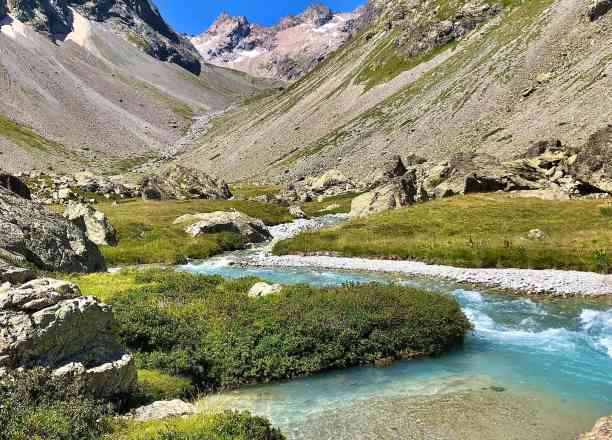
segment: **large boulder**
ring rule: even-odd
[[[229,199],[233,196],[228,185],[224,181],[216,179],[200,171],[193,169],[177,165],[171,165],[158,175],[145,177],[142,182],[141,189],[142,197],[147,200],[188,199]]]
[[[350,216],[353,218],[363,217],[389,210],[396,209],[415,203],[419,198],[416,178],[416,174],[413,172],[395,179],[384,185],[369,192],[356,197],[352,202]]]
[[[106,246],[116,246],[118,242],[117,238],[117,234],[114,228],[108,220],[105,214],[86,204],[75,202],[69,202],[65,209],[64,216],[82,229],[90,240],[97,245]]]
[[[30,190],[26,184],[20,179],[12,175],[0,172],[0,186],[1,186],[16,194],[25,199],[31,200],[31,194]]]
[[[308,180],[307,187],[315,193],[318,194],[323,194],[332,189],[336,189],[339,192],[343,192],[350,191],[354,186],[351,180],[342,173],[334,168],[326,172],[321,176]]]
[[[42,367],[52,369],[56,375],[73,374],[83,378],[88,390],[100,398],[131,392],[136,385],[136,371],[132,358],[125,353],[119,338],[118,329],[110,307],[91,297],[82,297],[77,286],[63,281],[48,279],[36,279],[20,286],[10,288],[0,294],[0,369],[7,369]]]
[[[214,233],[229,232],[238,233],[244,242],[253,243],[263,243],[273,238],[266,226],[261,220],[253,218],[243,213],[235,211],[227,212],[222,211],[212,212],[213,213],[190,214],[182,216],[175,220],[174,224],[190,223],[185,228],[185,232],[191,236],[194,237],[207,233]]]
[[[569,172],[580,180],[604,192],[612,193],[612,125],[608,125],[590,136],[586,144],[577,154],[572,160]]]
[[[581,435],[578,440],[608,440],[612,439],[612,416],[604,417],[599,420],[594,427],[593,430],[588,433]]]
[[[67,272],[88,272],[101,271],[106,269],[104,260],[98,248],[79,227],[61,216],[32,201],[24,199],[0,186],[0,259],[21,265],[27,262],[43,270]]]

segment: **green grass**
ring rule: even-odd
[[[351,203],[356,194],[352,193],[330,197],[325,199],[321,202],[316,201],[308,202],[302,205],[303,211],[310,217],[316,217],[329,214],[347,213],[350,212],[351,207]],[[332,205],[338,205],[339,207],[329,210],[325,209]]]
[[[414,259],[427,262],[465,267],[513,267],[542,269],[546,268],[569,269],[612,273],[612,223],[606,213],[608,208],[600,209],[601,202],[594,200],[546,201],[534,198],[514,198],[503,195],[470,195],[434,201],[351,221],[341,226],[324,230],[303,233],[294,238],[278,243],[274,249],[277,254],[329,252],[350,256]],[[538,228],[544,231],[547,237],[542,240],[527,240],[528,231]]]
[[[279,194],[281,190],[281,186],[269,184],[270,185],[261,185],[242,183],[230,185],[230,190],[237,198],[242,199],[247,199],[265,195],[275,196]]]
[[[254,417],[245,412],[227,412],[220,414],[198,415],[182,418],[177,418],[140,423],[136,422],[130,422],[106,439],[110,440],[283,440],[284,436],[277,430],[271,427],[268,421],[259,417]]]
[[[108,266],[161,263],[159,264],[174,264],[190,259],[206,258],[224,251],[236,249],[243,245],[236,233],[207,234],[194,238],[185,233],[182,225],[172,225],[175,219],[184,214],[192,214],[204,212],[238,210],[253,217],[262,219],[268,226],[292,220],[286,208],[268,204],[235,200],[204,200],[149,202],[134,200],[115,205],[106,204],[96,207],[106,214],[118,233],[119,245],[115,247],[102,247]]]
[[[606,205],[603,205],[599,207],[601,215],[605,217],[612,218],[612,203],[610,203]]]
[[[439,54],[456,47],[457,42],[453,41],[437,47],[432,48],[415,56],[410,57],[401,52],[402,49],[397,47],[394,43],[399,33],[395,32],[384,38],[374,50],[366,65],[361,70],[354,80],[358,83],[365,84],[365,92],[378,85],[385,83],[393,79],[403,72],[410,70],[425,62],[429,61]]]
[[[196,389],[191,379],[186,377],[166,374],[160,371],[142,369],[138,371],[138,391],[134,400],[139,402],[139,404],[147,404],[156,401],[178,399],[188,399],[194,396]]]
[[[208,390],[281,380],[337,368],[343,368],[370,363],[382,358],[441,354],[461,343],[470,325],[455,300],[445,296],[400,286],[367,285],[317,289],[304,285],[285,287],[281,293],[258,299],[249,298],[247,294],[255,279],[227,280],[166,270],[151,270],[143,272],[124,272],[121,276],[131,278],[132,287],[127,291],[120,289],[115,296],[105,297],[113,307],[124,343],[136,356],[138,368],[193,378],[195,386]],[[77,275],[71,279],[80,285],[84,294],[98,294],[101,281],[92,284],[88,275],[84,275],[82,284]],[[113,280],[116,274],[97,275]],[[120,283],[125,286],[128,282],[124,279]]]
[[[30,149],[48,153],[59,150],[63,151],[64,147],[62,144],[45,138],[39,135],[29,127],[18,123],[0,114],[0,136],[5,138],[17,145]]]

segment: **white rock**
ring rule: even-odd
[[[137,421],[143,422],[145,421],[162,419],[170,417],[176,417],[194,414],[196,411],[196,407],[192,404],[176,399],[177,400],[165,401],[158,401],[146,406],[135,409],[132,413],[132,418]]]
[[[249,297],[264,297],[273,294],[278,293],[282,290],[282,286],[279,284],[273,284],[273,285],[263,282],[259,282],[252,286],[248,293]]]

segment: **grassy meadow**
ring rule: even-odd
[[[340,226],[313,232],[306,232],[277,244],[274,250],[276,254],[333,252],[345,256],[390,258],[422,261],[464,267],[510,267],[543,269],[547,268],[570,269],[608,273],[612,273],[612,208],[600,200],[547,201],[534,198],[519,198],[496,194],[479,194],[437,200],[348,222]],[[545,235],[543,239],[529,239],[528,234],[531,229],[541,229]]]
[[[206,258],[224,251],[235,249],[243,245],[237,234],[231,233],[209,234],[194,238],[187,235],[183,229],[184,225],[173,225],[174,220],[184,214],[192,214],[205,212],[237,210],[251,216],[263,220],[268,226],[292,220],[287,208],[275,205],[235,200],[201,200],[157,202],[153,201],[132,200],[114,204],[98,204],[96,208],[104,212],[118,232],[119,245],[115,247],[105,247],[101,248],[109,266],[148,264],[175,264],[190,259]]]

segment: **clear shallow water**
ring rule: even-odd
[[[207,263],[184,266],[180,270],[233,277],[256,276],[268,281],[286,284],[305,283],[316,285],[338,285],[349,282],[399,282],[454,296],[475,327],[462,349],[440,358],[397,363],[386,369],[367,367],[327,373],[286,383],[252,387],[210,398],[208,404],[236,408],[245,408],[268,417],[281,426],[303,421],[314,414],[348,406],[359,400],[430,395],[494,387],[542,393],[554,401],[590,415],[593,421],[599,416],[612,414],[612,301],[574,299],[552,300],[538,300],[478,290],[465,290],[446,282],[404,280],[376,274],[300,269],[224,266],[218,262],[214,264]]]
[[[252,267],[239,265],[255,253],[267,253],[270,245],[232,253],[201,262],[181,266],[178,270],[229,277],[256,276],[269,282],[285,284],[307,283],[318,286],[374,282],[399,283],[423,288],[455,297],[474,326],[463,348],[440,358],[400,362],[386,369],[367,367],[330,372],[285,383],[249,387],[233,392],[210,396],[202,402],[204,406],[251,410],[255,414],[266,416],[288,433],[290,438],[327,438],[327,433],[301,434],[314,425],[322,424],[325,417],[336,418],[329,432],[343,431],[346,438],[375,438],[387,427],[366,423],[364,429],[373,431],[346,434],[348,426],[357,422],[350,415],[359,413],[361,419],[381,420],[396,407],[405,412],[412,411],[394,403],[423,398],[494,389],[507,391],[508,395],[520,395],[518,407],[526,408],[537,399],[536,408],[546,409],[550,417],[541,426],[559,425],[558,418],[568,423],[550,438],[571,438],[577,433],[590,427],[598,416],[612,414],[612,300],[565,299],[561,300],[533,299],[500,294],[486,289],[469,290],[445,281],[403,279],[387,274],[381,274],[302,268]],[[274,235],[281,238],[310,225],[304,221],[295,225],[280,226]],[[527,438],[521,433],[514,437],[493,435],[486,438]],[[512,427],[513,417],[508,409],[507,423]],[[342,218],[331,218],[327,224],[337,223]],[[392,435],[383,438],[401,438]]]

